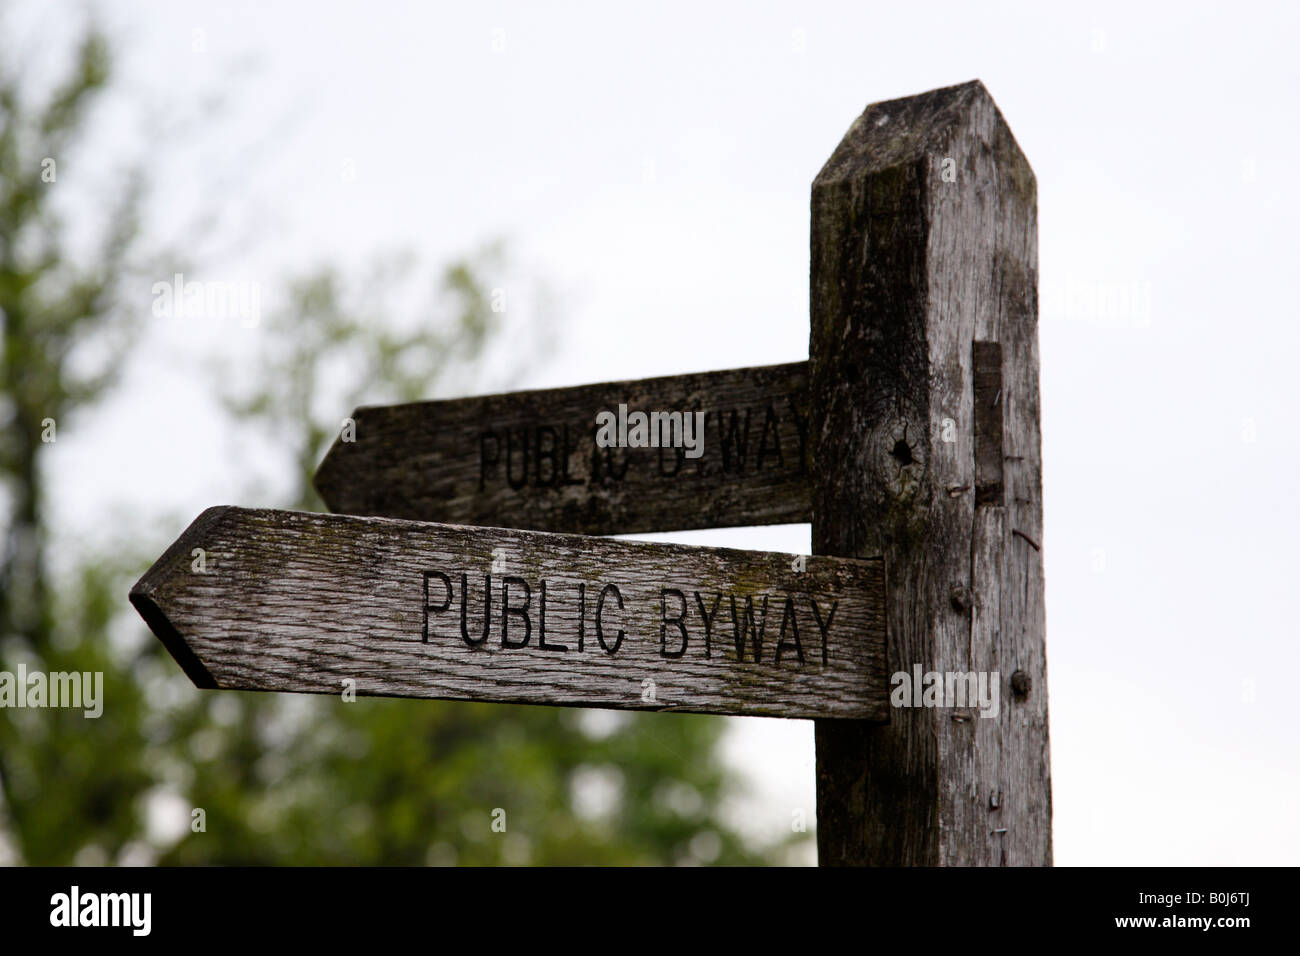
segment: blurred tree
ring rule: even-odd
[[[0,555],[0,669],[12,671],[19,662],[34,670],[102,670],[116,709],[112,718],[92,723],[75,710],[0,711],[0,800],[10,851],[27,860],[68,863],[77,847],[96,844],[106,856],[120,849],[141,826],[135,798],[148,779],[141,764],[140,690],[102,639],[120,604],[112,569],[90,562],[73,573],[56,607],[51,590],[41,463],[43,454],[81,410],[96,403],[114,382],[133,322],[121,304],[123,284],[135,246],[142,190],[138,171],[127,171],[106,217],[97,248],[88,255],[72,253],[65,238],[66,208],[59,206],[59,164],[74,151],[92,104],[107,86],[110,53],[104,36],[92,28],[83,35],[67,77],[40,102],[32,102],[12,69],[15,57],[0,58],[0,339],[0,480],[3,484],[3,551]],[[64,796],[62,787],[76,786],[76,796]]]
[[[138,234],[141,177],[128,174],[96,255],[73,254],[64,239],[44,158],[58,159],[85,130],[85,116],[109,77],[108,44],[93,27],[85,35],[69,79],[38,107],[26,103],[18,78],[0,68],[0,405],[4,551],[0,558],[0,669],[102,671],[106,706],[97,720],[71,710],[0,709],[0,855],[35,864],[116,862],[316,864],[325,863],[737,863],[761,859],[728,824],[722,809],[735,784],[716,753],[722,720],[682,715],[621,715],[560,709],[196,691],[129,610],[124,595],[148,561],[128,542],[103,554],[80,551],[53,587],[40,465],[48,429],[103,399],[115,378],[132,321],[121,303],[121,286]],[[261,331],[260,358],[242,388],[226,388],[229,408],[248,427],[272,435],[291,481],[283,505],[307,509],[320,507],[308,480],[341,415],[365,401],[411,400],[480,375],[485,347],[500,330],[487,277],[502,270],[502,250],[493,247],[443,270],[435,299],[408,328],[393,322],[394,295],[409,267],[389,262],[356,284],[325,268],[289,284],[287,303]],[[807,835],[793,834],[765,849],[773,851]]]

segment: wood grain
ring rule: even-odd
[[[816,727],[819,853],[822,864],[946,865],[1051,864],[1051,820],[1041,545],[1042,513],[1038,398],[1036,186],[1033,173],[988,92],[979,81],[870,106],[853,125],[812,185],[810,399],[813,442],[813,545],[818,554],[884,557],[888,570],[888,662],[892,671],[997,672],[1000,702],[996,718],[946,708],[898,708],[887,726],[821,721]],[[1018,671],[1030,692],[1013,694],[1012,675]]]
[[[765,716],[887,720],[882,562],[608,540],[581,536],[412,522],[399,520],[222,507],[206,510],[133,587],[130,600],[199,687],[340,694],[351,679],[358,694]],[[195,548],[202,550],[203,570],[196,570]],[[490,607],[485,611],[485,586],[490,582]]]
[[[355,441],[337,440],[319,466],[314,483],[332,512],[563,532],[613,534],[810,521],[807,445],[807,362],[392,406],[361,407],[354,412]],[[631,411],[704,411],[703,455],[693,460],[675,448],[596,448],[596,413],[616,410],[621,402]]]

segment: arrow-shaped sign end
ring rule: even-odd
[[[312,486],[328,509],[335,513],[347,513],[350,502],[345,501],[340,492],[354,482],[349,472],[347,460],[347,443],[340,437],[335,440],[319,463],[311,480]]]
[[[165,614],[147,593],[133,589],[130,595],[130,601],[157,637],[196,687],[203,689],[217,689],[219,685],[187,645],[184,639],[167,618]]]
[[[211,526],[225,517],[233,508],[229,506],[219,506],[206,509],[145,573],[130,590],[129,599],[149,627],[195,685],[203,689],[217,689],[220,685],[191,649],[184,637],[172,623],[164,610],[165,596],[172,588],[172,583],[183,564],[189,564],[193,544],[202,539]]]

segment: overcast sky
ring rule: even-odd
[[[87,178],[106,173],[108,157],[146,155],[157,184],[150,229],[188,244],[229,246],[197,277],[274,283],[289,270],[320,261],[359,266],[384,250],[407,246],[432,265],[501,235],[527,270],[552,284],[562,322],[555,352],[527,369],[521,385],[546,386],[797,360],[808,355],[808,186],[865,104],[980,77],[996,100],[1038,176],[1046,581],[1055,854],[1058,864],[1293,864],[1300,856],[1295,705],[1299,465],[1295,424],[1297,148],[1297,4],[874,4],[214,3],[174,2],[93,4],[121,46],[124,93],[83,164]],[[252,454],[233,454],[199,365],[213,354],[255,354],[262,330],[155,319],[146,324],[121,395],[99,413],[69,424],[48,463],[60,528],[93,535],[117,506],[159,518],[142,532],[165,544],[206,505],[266,503],[246,498]],[[791,807],[813,807],[811,723],[735,719],[727,753],[758,781],[749,826],[788,826]],[[675,534],[673,540],[806,552],[807,526]],[[20,33],[76,23],[80,2],[30,3],[13,22]],[[170,233],[206,201],[226,214],[203,238]]]

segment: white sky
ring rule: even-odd
[[[235,249],[201,277],[274,283],[287,269],[321,261],[360,266],[378,252],[407,244],[432,265],[499,235],[560,293],[560,347],[519,384],[543,387],[806,358],[809,183],[865,104],[981,77],[1038,175],[1048,638],[1055,849],[1058,864],[1293,864],[1300,857],[1295,692],[1299,456],[1294,425],[1296,318],[1297,10],[1294,4],[957,4],[577,4],[124,2],[92,4],[121,42],[127,103],[101,131],[103,150],[60,167],[60,179],[103,175],[109,156],[146,155],[158,185],[152,227],[193,246],[198,236],[171,233],[206,201],[229,215],[208,235]],[[110,408],[62,427],[49,464],[61,528],[92,535],[117,505],[158,517],[149,534],[163,547],[203,506],[240,500],[257,455],[231,447],[198,366],[214,353],[246,356],[257,350],[259,331],[154,320],[145,326],[124,390]],[[811,723],[735,719],[727,753],[755,778],[754,827],[789,826],[790,808],[813,806]],[[807,526],[677,534],[673,540],[806,552]],[[17,24],[76,23],[78,2],[29,5]],[[1086,292],[1100,287],[1120,304],[1108,311],[1091,307]],[[172,113],[201,120],[177,131],[158,120]],[[224,113],[204,112],[211,93],[225,94]]]

